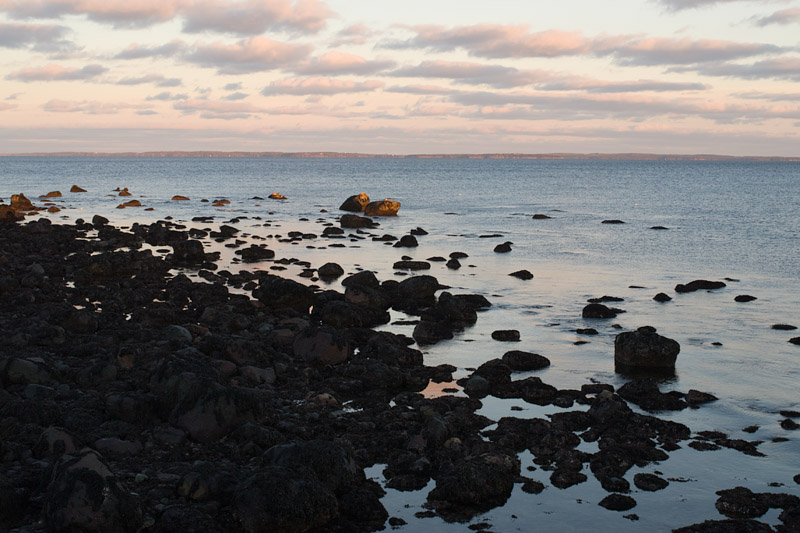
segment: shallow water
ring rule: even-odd
[[[497,531],[525,531],[533,524],[569,532],[602,525],[603,529],[660,531],[720,516],[714,508],[716,490],[742,485],[761,491],[800,493],[791,476],[800,473],[798,433],[781,430],[779,409],[799,409],[800,347],[786,342],[800,333],[769,329],[774,323],[800,324],[800,164],[788,163],[466,160],[0,158],[0,199],[22,191],[30,197],[61,189],[60,213],[45,215],[57,221],[102,214],[121,226],[171,216],[191,227],[213,227],[234,216],[248,216],[236,225],[245,233],[265,238],[278,257],[297,257],[317,267],[328,261],[339,262],[348,273],[364,267],[376,271],[380,280],[396,277],[392,264],[404,254],[420,259],[462,251],[470,255],[456,272],[436,262],[428,272],[455,293],[484,293],[494,306],[479,315],[478,323],[452,339],[424,349],[427,365],[456,364],[459,376],[512,348],[533,351],[549,357],[553,365],[534,374],[559,388],[577,388],[591,380],[622,385],[627,379],[613,371],[613,343],[618,323],[625,331],[649,324],[682,345],[674,378],[664,381],[662,389],[697,389],[715,394],[720,400],[696,410],[658,414],[686,424],[694,431],[719,429],[734,438],[768,441],[759,447],[768,457],[756,458],[731,450],[700,452],[687,448],[670,453],[669,461],[647,467],[668,477],[689,479],[652,494],[633,489],[638,506],[628,513],[613,513],[595,505],[605,494],[595,479],[562,491],[550,485],[546,471],[528,473],[549,487],[540,495],[525,494],[517,487],[508,504],[472,521],[489,521]],[[323,222],[332,222],[344,197],[363,191],[375,198],[392,197],[404,204],[398,217],[383,219],[375,233],[399,236],[420,225],[429,232],[413,250],[369,241],[342,241],[348,248],[329,248],[327,240],[281,243],[273,236],[293,230],[321,234]],[[609,321],[581,319],[581,310],[588,298],[606,294],[625,298],[615,306],[628,311]],[[391,514],[412,522],[428,491],[412,494],[390,491],[384,502]],[[674,285],[697,279],[721,279],[727,277],[738,279],[719,291],[674,294]],[[267,269],[271,263],[240,265],[231,262],[235,252],[222,246],[220,268]],[[504,401],[486,399],[483,413],[495,420],[511,412]],[[493,329],[519,329],[520,343],[500,343],[491,339]],[[433,519],[420,521],[426,529],[446,531],[465,528]],[[138,199],[153,211],[114,208],[126,199]],[[232,204],[220,210],[198,200],[228,197]],[[515,401],[527,410],[513,416],[544,416],[540,408]],[[507,275],[524,267],[536,276],[524,282]],[[495,254],[492,247],[507,240],[514,243],[510,254]],[[673,301],[661,304],[651,298],[660,291],[672,295]],[[577,336],[576,328],[596,327],[598,336]],[[215,215],[214,223],[191,223],[192,216]],[[759,299],[748,303],[733,302],[737,294],[752,294]],[[127,186],[134,196],[120,199],[111,190]],[[389,326],[384,328],[410,335],[413,326]],[[266,200],[271,191],[285,194],[287,201]],[[68,194],[71,184],[83,186],[88,193]],[[170,202],[175,193],[191,197],[189,202]],[[761,426],[754,435],[740,431],[751,424]],[[549,214],[552,220],[532,220],[533,213]],[[625,225],[600,224],[605,219],[622,219]],[[285,275],[295,277],[299,269],[290,266]],[[670,228],[666,232],[649,229],[657,224]],[[773,511],[762,520],[778,523]],[[772,443],[774,437],[789,437],[789,442]],[[636,512],[639,522],[621,517]],[[523,469],[533,463],[523,454]]]

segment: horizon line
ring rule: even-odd
[[[277,151],[226,151],[204,150],[165,150],[167,151],[119,152],[96,152],[80,151],[56,152],[0,153],[0,157],[96,157],[119,158],[126,157],[157,158],[338,158],[361,158],[422,159],[497,159],[608,160],[679,161],[756,161],[779,162],[800,162],[800,156],[737,156],[717,154],[668,154],[629,152],[607,153],[596,152],[590,153],[564,152],[542,153],[519,153],[515,152],[503,153],[441,153],[419,154],[398,154],[320,151],[283,152]]]

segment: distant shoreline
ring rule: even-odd
[[[86,157],[109,158],[348,158],[371,159],[523,159],[546,160],[619,160],[642,161],[740,161],[769,162],[800,162],[800,157],[760,156],[735,156],[708,154],[660,154],[638,153],[549,153],[535,154],[513,153],[459,154],[378,154],[335,152],[257,152],[235,151],[150,151],[146,152],[119,152],[115,153],[91,152],[45,152],[0,154],[0,157]]]

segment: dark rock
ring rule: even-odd
[[[434,297],[436,291],[438,291],[441,287],[438,281],[435,277],[427,275],[409,277],[397,285],[396,291],[399,297],[404,299],[419,300],[428,300]]]
[[[796,345],[800,345],[800,337],[793,337],[795,338],[791,338],[788,342],[793,344]]]
[[[401,206],[400,202],[385,199],[380,201],[374,201],[367,204],[364,209],[364,214],[367,216],[396,216]]]
[[[685,399],[687,403],[691,406],[695,406],[717,400],[718,398],[712,394],[690,389],[687,393]]]
[[[422,228],[418,227],[413,229],[410,232],[411,235],[419,236],[423,236],[428,235],[428,232]]]
[[[425,261],[416,261],[406,260],[404,261],[398,261],[393,264],[393,268],[397,270],[411,270],[415,271],[422,270],[429,270],[431,267],[430,263]]]
[[[609,510],[616,511],[626,511],[636,506],[636,502],[632,497],[621,494],[610,494],[603,499],[597,504]]]
[[[781,428],[785,429],[786,430],[795,430],[799,428],[800,428],[800,424],[799,424],[791,419],[787,418],[787,419],[782,420],[780,424]]]
[[[511,246],[513,243],[509,241],[504,242],[504,243],[496,245],[494,249],[494,252],[499,253],[507,253],[511,251],[512,250]]]
[[[439,476],[436,482],[436,486],[428,495],[428,501],[444,501],[449,503],[468,507],[476,512],[504,504],[511,494],[513,488],[515,476],[519,475],[519,462],[516,457],[495,453],[486,453],[460,460],[450,469]]]
[[[766,500],[760,494],[754,493],[751,490],[744,487],[735,487],[737,488],[717,491],[719,497],[714,505],[720,513],[730,518],[754,518],[759,517],[765,514],[769,508]]]
[[[534,275],[527,270],[520,270],[514,272],[508,275],[521,279],[522,280],[528,280],[533,279]]]
[[[290,308],[302,313],[308,313],[309,309],[314,304],[314,294],[311,288],[294,281],[271,275],[267,275],[259,279],[259,286],[253,292],[253,296],[259,300],[269,308]]]
[[[623,398],[638,405],[643,409],[650,411],[659,410],[681,410],[687,408],[687,403],[681,398],[683,395],[679,393],[661,393],[656,382],[651,379],[632,380],[618,389],[617,393]]]
[[[348,228],[352,229],[361,228],[371,228],[375,227],[375,222],[368,218],[355,215],[342,215],[340,218],[340,224],[342,228]]]
[[[461,263],[456,259],[452,258],[446,262],[446,267],[449,269],[453,270],[457,270],[461,267]]]
[[[321,440],[294,441],[272,447],[264,455],[263,460],[265,465],[275,466],[298,470],[309,469],[324,487],[336,494],[342,494],[364,478],[364,473],[357,465],[351,453],[341,446],[332,442]]]
[[[417,247],[418,245],[417,239],[412,235],[404,235],[392,246],[396,248],[401,247]]]
[[[330,262],[321,266],[317,271],[320,278],[324,281],[328,281],[333,280],[343,275],[344,271],[342,267],[335,263]]]
[[[235,254],[241,256],[242,260],[247,263],[267,260],[275,258],[275,252],[268,248],[254,244],[253,244],[248,247],[236,251]]]
[[[609,220],[604,220],[600,223],[605,224],[613,224],[611,225],[618,224],[624,224],[625,222],[621,220],[615,219],[607,219]]]
[[[491,335],[494,340],[505,342],[518,342],[520,339],[520,334],[518,330],[497,330],[493,331]]]
[[[380,282],[372,271],[365,270],[349,276],[341,282],[344,287],[357,286],[363,286],[372,288],[376,288],[380,286]]]
[[[674,367],[677,356],[680,351],[680,345],[675,341],[657,334],[655,328],[648,326],[639,327],[636,332],[625,332],[618,335],[615,340],[615,364],[625,367],[634,368],[669,369]]]
[[[269,199],[282,200],[287,200],[286,196],[276,192],[272,192],[268,197]]]
[[[14,194],[11,196],[10,203],[11,208],[16,211],[31,211],[35,209],[32,203],[24,194],[20,193],[21,194]]]
[[[795,330],[798,328],[796,326],[785,324],[775,324],[770,327],[772,328],[770,329],[786,331]]]
[[[87,450],[75,455],[64,455],[55,465],[50,483],[47,490],[43,514],[47,531],[67,531],[100,532],[115,531],[132,533],[138,531],[142,521],[142,513],[136,498],[127,491],[97,453],[91,450]]]
[[[618,310],[606,306],[600,303],[590,303],[583,308],[582,313],[582,318],[601,319],[605,319],[617,317]]]
[[[553,485],[554,486],[560,489],[565,489],[580,483],[587,481],[588,477],[581,472],[563,469],[556,469],[551,475],[550,480]]]
[[[527,371],[538,370],[546,367],[550,365],[550,360],[545,357],[538,354],[524,351],[514,350],[505,353],[502,357],[502,361],[513,371]]]
[[[753,296],[749,295],[738,295],[733,299],[737,302],[744,303],[756,300],[757,298]]]
[[[726,283],[719,281],[695,280],[687,284],[677,284],[674,290],[679,293],[686,293],[701,290],[713,290],[726,287]]]
[[[680,528],[674,529],[672,533],[772,533],[775,531],[767,524],[752,520],[709,520],[696,524]]]
[[[553,218],[545,214],[534,214],[531,219],[538,220],[550,219]]]
[[[661,490],[667,487],[669,483],[668,481],[653,474],[643,473],[634,474],[634,483],[636,487],[642,490],[652,492]]]
[[[491,384],[488,379],[476,374],[471,375],[463,385],[463,390],[468,396],[476,398],[483,398],[491,393]]]
[[[299,531],[306,531],[324,526],[338,516],[338,502],[333,492],[309,472],[298,471],[280,466],[261,467],[260,472],[239,483],[233,500],[237,519],[247,533],[291,533]]]
[[[654,296],[653,300],[654,300],[658,302],[665,302],[670,301],[673,299],[671,297],[666,294],[662,292]]]
[[[341,210],[353,212],[363,212],[366,205],[370,203],[370,199],[367,194],[362,192],[362,193],[348,197],[340,206],[339,209]]]
[[[309,327],[296,335],[293,344],[293,352],[295,357],[303,361],[307,364],[324,365],[336,365],[344,362],[349,358],[350,349],[345,336],[339,331],[329,327]]]
[[[442,340],[452,339],[454,337],[453,328],[449,325],[444,323],[431,321],[421,320],[415,327],[413,331],[412,336],[419,345],[427,345],[434,344]]]
[[[596,329],[592,328],[580,328],[576,330],[576,333],[582,335],[598,335],[599,333]]]
[[[186,239],[188,240],[179,241],[172,243],[173,253],[173,259],[178,262],[188,264],[203,264],[206,260],[206,256],[203,245],[200,241],[192,239]]]
[[[77,185],[72,185],[70,189],[70,192],[73,193],[78,193],[87,192],[86,190]]]
[[[662,226],[653,226],[649,229],[658,230],[666,230],[669,228]]]

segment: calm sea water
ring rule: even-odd
[[[550,358],[553,366],[536,375],[561,388],[577,388],[590,379],[622,385],[626,380],[613,370],[614,322],[629,330],[647,324],[682,344],[675,378],[664,382],[664,389],[698,389],[716,394],[721,400],[697,410],[661,415],[687,424],[694,430],[721,430],[736,438],[767,441],[759,447],[768,457],[754,458],[729,450],[702,453],[684,447],[657,468],[668,476],[691,479],[654,494],[634,492],[640,521],[634,523],[595,505],[605,494],[594,479],[564,491],[551,487],[538,497],[516,491],[508,504],[483,516],[499,531],[528,530],[531,523],[564,531],[582,530],[600,523],[618,530],[666,530],[717,516],[714,491],[743,484],[755,490],[800,493],[791,476],[800,473],[800,446],[796,434],[780,429],[779,409],[800,409],[800,348],[787,342],[795,333],[770,330],[774,323],[800,324],[800,163],[390,159],[198,159],[0,158],[0,199],[23,191],[30,199],[53,190],[63,191],[62,212],[48,216],[57,221],[103,214],[120,225],[170,216],[185,222],[198,215],[217,215],[217,222],[242,215],[241,229],[262,238],[295,229],[321,233],[320,222],[332,220],[346,196],[364,191],[374,199],[393,198],[403,203],[399,217],[382,220],[378,233],[403,234],[418,226],[428,231],[417,249],[398,249],[364,240],[341,249],[270,242],[279,256],[307,259],[314,267],[335,260],[348,270],[370,268],[383,280],[397,275],[390,266],[404,254],[419,260],[456,251],[469,253],[462,269],[452,272],[436,262],[429,273],[458,292],[480,292],[495,304],[474,326],[452,340],[424,349],[427,364],[451,363],[459,367],[459,375],[511,348],[535,351]],[[610,322],[581,319],[585,299],[606,294],[625,298],[618,306],[628,311]],[[412,522],[428,491],[410,495],[390,491],[385,502],[391,513]],[[512,404],[526,408],[513,416],[541,416],[558,410],[488,399],[483,412],[492,419],[509,413]],[[676,295],[673,286],[696,279],[718,279],[737,278],[721,291]],[[151,210],[114,208],[122,201],[112,189],[126,187]],[[493,329],[519,329],[522,341],[513,347],[490,340]],[[576,328],[594,327],[601,333],[578,347]],[[441,531],[464,529],[431,519],[421,524]],[[229,207],[217,210],[199,199],[230,198]],[[536,276],[523,282],[507,275],[524,267]],[[651,299],[658,291],[673,295],[674,301],[660,305]],[[511,254],[494,254],[495,244],[513,241]],[[273,192],[284,194],[288,201],[254,200]],[[751,294],[759,299],[745,304],[733,302],[737,294]],[[83,194],[67,193],[73,183],[89,190]],[[190,202],[170,202],[174,194],[189,196]],[[749,425],[761,426],[754,435],[741,432]],[[606,219],[621,219],[625,225],[601,224]],[[536,213],[551,215],[550,220],[532,220]],[[547,472],[532,473],[549,485]],[[410,335],[410,327],[386,326]],[[771,512],[764,520],[776,524],[777,513]],[[773,437],[789,437],[789,442],[772,443]],[[222,249],[224,261],[233,257],[231,250]]]

